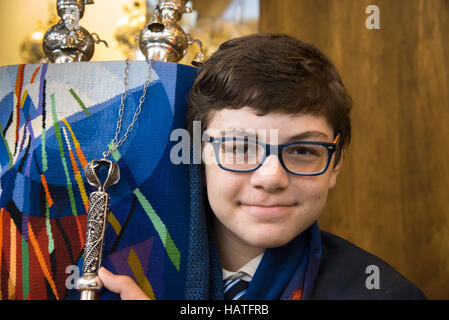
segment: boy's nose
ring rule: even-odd
[[[272,192],[278,189],[284,189],[288,186],[290,181],[288,173],[283,167],[276,155],[269,155],[265,160],[263,164],[257,170],[252,173],[251,180],[251,185],[254,187],[261,187],[270,192]]]

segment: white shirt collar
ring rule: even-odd
[[[233,279],[236,278],[240,278],[247,281],[251,281],[251,280],[255,273],[258,266],[259,265],[264,253],[263,252],[251,260],[237,271],[235,272],[229,271],[223,268],[222,270],[223,272],[223,280]]]

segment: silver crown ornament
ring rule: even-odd
[[[178,62],[184,57],[188,50],[188,46],[197,43],[201,51],[197,54],[192,62],[193,65],[198,66],[204,62],[205,56],[201,41],[193,38],[190,34],[186,34],[181,26],[177,23],[181,18],[184,13],[190,13],[192,9],[186,6],[188,0],[159,0],[158,4],[155,9],[153,14],[150,19],[148,24],[142,29],[138,37],[140,50],[148,60],[155,60],[173,62]]]
[[[85,5],[95,3],[91,0],[57,0],[56,4],[57,8],[57,12],[61,20],[47,31],[43,39],[43,50],[48,60],[53,63],[65,63],[81,61],[89,61],[93,56],[96,44],[103,42],[107,47],[109,45],[103,40],[101,40],[96,33],[90,34],[87,30],[79,25],[79,20],[83,17],[85,9]]]

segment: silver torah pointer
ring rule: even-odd
[[[107,223],[107,216],[109,212],[109,204],[110,198],[109,194],[105,192],[106,188],[118,182],[120,178],[119,166],[116,163],[106,159],[94,160],[88,163],[85,168],[85,172],[88,182],[92,185],[98,188],[98,191],[92,192],[89,197],[89,208],[87,217],[86,238],[84,250],[84,260],[82,270],[82,275],[77,281],[77,286],[81,293],[80,300],[95,300],[97,292],[101,290],[103,286],[102,280],[98,277],[98,272],[100,268],[103,254],[104,240],[104,236]],[[102,166],[108,167],[108,174],[103,186],[97,175],[98,171]]]

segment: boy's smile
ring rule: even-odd
[[[211,146],[208,142],[204,147],[203,157],[209,157],[205,164],[205,176],[209,203],[215,215],[214,223],[214,234],[219,246],[223,265],[228,271],[242,266],[238,264],[245,263],[267,248],[278,247],[286,244],[309,227],[320,215],[326,203],[328,190],[335,185],[341,162],[334,166],[335,154],[326,172],[317,176],[300,176],[287,172],[282,166],[277,156],[272,154],[268,156],[263,164],[256,171],[244,173],[227,171],[220,168],[214,159],[214,154]],[[246,128],[257,131],[261,129],[265,130],[276,129],[278,141],[271,141],[268,133],[265,142],[272,144],[282,144],[288,142],[294,137],[307,136],[303,140],[311,141],[330,142],[334,139],[334,131],[324,117],[306,114],[293,116],[293,115],[270,113],[264,116],[257,116],[252,108],[246,107],[237,110],[225,109],[213,113],[208,124],[206,132],[212,134],[232,128]],[[234,258],[231,266],[230,259],[225,258],[230,254],[222,251],[232,247]],[[240,255],[242,259],[236,259],[236,255]]]

